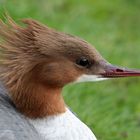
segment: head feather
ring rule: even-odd
[[[12,90],[15,85],[18,87],[23,77],[26,73],[32,69],[33,65],[33,60],[32,62],[33,56],[34,56],[39,53],[33,53],[39,50],[38,49],[35,45],[34,45],[37,40],[38,33],[45,28],[44,26],[40,24],[36,21],[29,19],[23,20],[23,22],[25,25],[25,27],[22,27],[17,24],[9,17],[7,19],[7,23],[4,23],[1,19],[0,22],[0,48],[2,53],[1,54],[1,75],[0,73],[1,78],[3,78],[6,85]],[[31,61],[32,65],[29,64]],[[15,73],[16,71],[16,75]]]

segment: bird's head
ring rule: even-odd
[[[110,78],[125,77],[132,76],[140,76],[140,71],[129,70],[122,68],[117,67],[112,65],[105,60],[99,53],[95,48],[85,41],[77,37],[54,30],[33,20],[24,20],[23,22],[28,26],[22,27],[18,25],[10,19],[8,24],[6,24],[1,21],[0,24],[0,35],[4,41],[2,41],[1,46],[4,55],[3,56],[1,77],[2,77],[8,89],[13,100],[17,106],[22,112],[26,112],[25,106],[23,106],[24,102],[31,102],[31,96],[35,107],[35,102],[40,102],[37,100],[43,98],[44,102],[49,100],[44,98],[49,98],[53,99],[58,98],[53,92],[57,93],[66,85],[73,82],[96,81],[105,79]],[[30,115],[29,110],[27,115],[33,117],[39,117],[36,115]],[[39,108],[40,110],[41,106],[43,101],[41,101]],[[55,112],[55,108],[52,112],[51,113]]]

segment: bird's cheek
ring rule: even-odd
[[[58,67],[53,68],[55,67],[47,67],[47,70],[43,71],[40,76],[42,78],[40,78],[43,84],[45,84],[47,86],[59,87],[63,87],[67,84],[73,82],[78,76],[78,74],[75,70],[71,69],[67,68],[69,67],[62,67],[62,65],[60,69],[60,66],[56,66]]]

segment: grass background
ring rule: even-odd
[[[140,1],[138,0],[38,0],[0,0],[0,16],[3,20],[4,11],[8,11],[11,16],[17,21],[22,18],[26,18],[30,17],[38,20],[58,30],[66,32],[83,38],[92,44],[94,44],[101,54],[108,60],[112,63],[123,66],[130,67],[140,68]],[[95,83],[85,83],[74,85],[70,85],[64,88],[63,93],[65,99],[67,104],[71,107],[73,111],[77,113],[80,119],[84,121],[94,132],[99,140],[140,140],[140,78],[127,78],[125,79],[120,79]]]

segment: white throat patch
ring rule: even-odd
[[[106,80],[109,78],[103,78],[99,75],[83,75],[79,77],[74,83],[87,82],[93,82]]]

